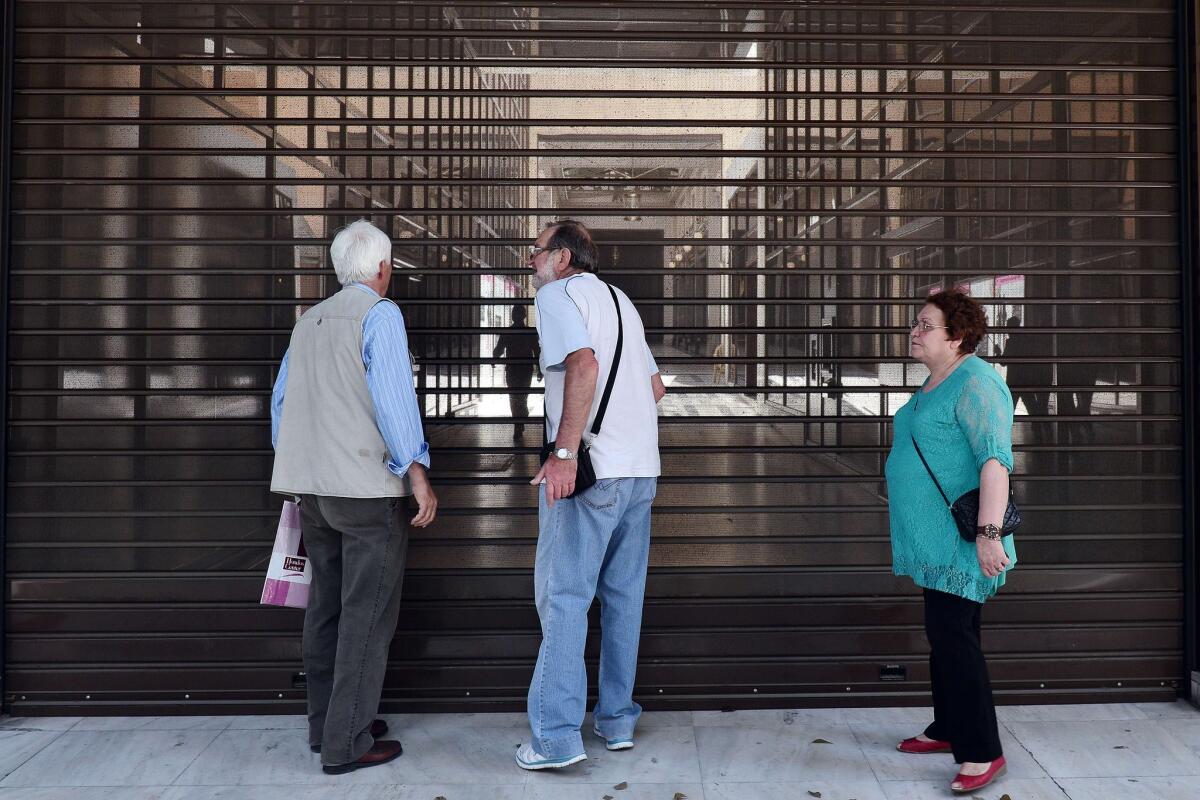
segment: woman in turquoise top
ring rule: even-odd
[[[1011,536],[999,536],[1009,491],[1013,405],[1007,385],[992,365],[973,355],[987,328],[980,304],[958,291],[944,291],[930,296],[910,329],[910,354],[929,368],[930,377],[895,416],[893,445],[886,464],[894,574],[910,576],[924,591],[925,627],[931,648],[930,673],[935,719],[922,734],[899,743],[898,750],[910,753],[952,752],[962,768],[950,786],[954,792],[974,792],[994,780],[1005,768],[986,663],[980,646],[980,614],[983,602],[996,593],[1016,559]],[[963,541],[950,512],[915,449],[913,438],[951,501],[973,488],[981,489],[976,541]]]

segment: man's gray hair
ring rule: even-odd
[[[339,282],[343,285],[372,280],[380,272],[379,263],[384,262],[392,263],[392,242],[384,232],[365,219],[360,219],[337,232],[330,246],[330,255]]]

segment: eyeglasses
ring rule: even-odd
[[[910,320],[910,330],[916,329],[921,334],[927,333],[934,329],[949,329],[949,326],[932,325],[922,320]]]
[[[541,253],[561,249],[558,247],[543,247],[534,245],[529,247],[529,257],[530,259],[534,258]]]

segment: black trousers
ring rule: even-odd
[[[397,626],[408,541],[407,499],[403,498],[361,499],[304,495],[300,504],[303,541],[312,566],[312,580],[303,633],[303,657],[307,678],[309,744],[320,744],[322,765],[339,765],[358,760],[375,742],[369,731],[380,702],[389,648]]]
[[[981,646],[980,628],[982,604],[951,594],[924,589],[925,632],[931,647],[930,668],[935,721],[923,732],[928,738],[951,742],[955,762],[991,762],[1003,755],[988,672]]]

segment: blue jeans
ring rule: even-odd
[[[595,596],[600,598],[602,629],[598,701],[594,711],[595,723],[605,738],[631,738],[642,709],[632,698],[636,669],[649,548],[651,506],[656,493],[657,478],[603,478],[586,491],[547,508],[544,485],[539,492],[539,531],[534,578],[536,602],[543,638],[528,696],[528,714],[536,752],[550,758],[570,757],[585,752],[580,731],[585,712],[587,681],[584,659],[589,608]]]

